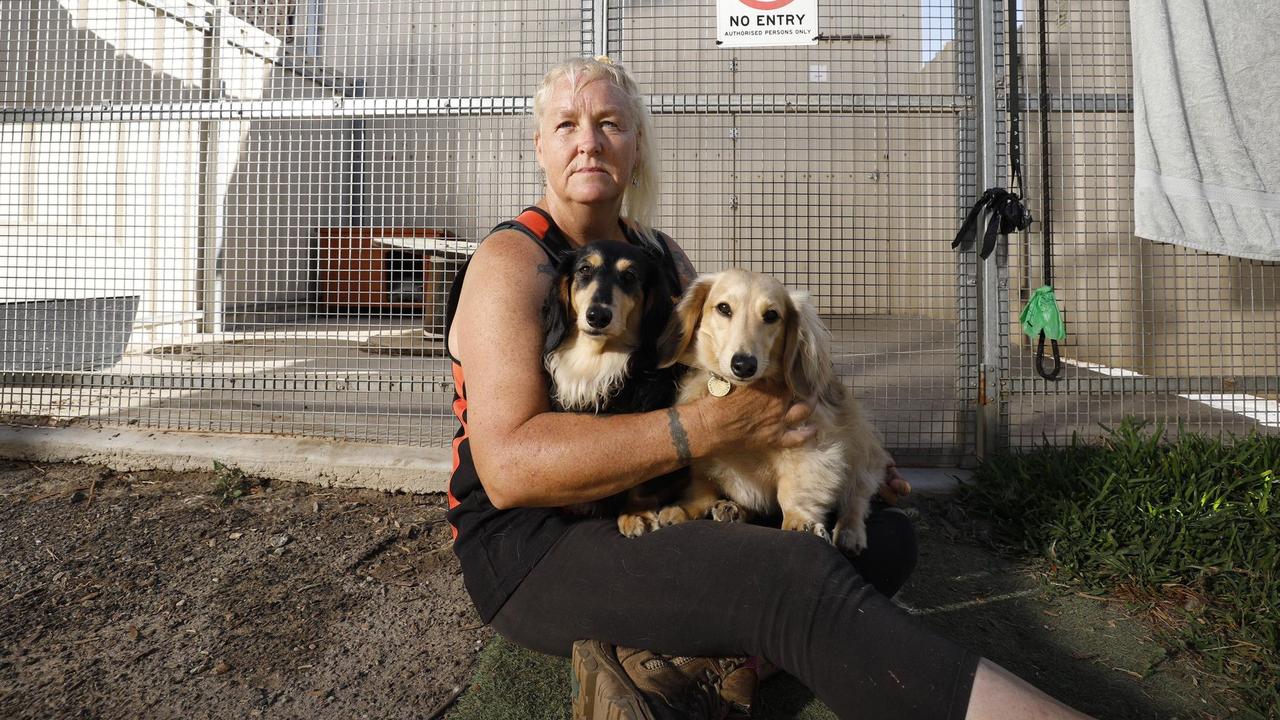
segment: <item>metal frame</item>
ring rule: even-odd
[[[1002,435],[1003,399],[1003,344],[1006,337],[1001,309],[1001,267],[1003,243],[998,243],[996,253],[977,261],[976,294],[979,321],[978,386],[975,453],[980,460],[999,448]],[[1001,36],[996,16],[996,3],[979,1],[977,29],[977,105],[980,121],[978,135],[978,183],[974,189],[975,197],[986,188],[1002,185],[1004,176],[999,167],[997,120],[996,85],[997,63],[996,39]],[[979,227],[985,227],[986,216],[979,217]]]

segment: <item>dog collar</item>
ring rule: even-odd
[[[731,391],[732,385],[728,380],[714,373],[709,373],[707,384],[708,391],[712,396],[719,397],[724,397]]]

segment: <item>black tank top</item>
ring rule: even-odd
[[[560,538],[571,523],[581,521],[553,508],[519,508],[498,511],[490,502],[473,463],[468,436],[466,391],[462,364],[450,353],[454,386],[453,412],[460,423],[452,444],[453,469],[448,490],[448,518],[453,530],[455,552],[463,569],[464,583],[482,620],[488,623],[548,549]],[[499,223],[489,234],[506,229],[514,229],[526,235],[541,248],[554,266],[573,248],[548,214],[539,208],[530,206],[514,220]],[[453,281],[446,309],[446,345],[469,262],[458,271]],[[664,263],[675,288],[681,287],[667,238],[658,232]],[[635,233],[624,225],[623,230],[631,244],[641,244]]]

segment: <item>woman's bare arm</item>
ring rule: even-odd
[[[539,311],[552,277],[545,255],[523,235],[512,231],[496,234],[484,242],[471,262],[454,321],[457,330],[455,351],[465,370],[470,444],[477,471],[495,507],[556,506],[602,498],[679,467],[693,459],[724,448],[748,443],[799,444],[807,433],[787,433],[787,424],[801,421],[810,411],[806,406],[793,407],[782,388],[751,388],[746,392],[649,413],[600,416],[550,412],[546,379],[542,369],[542,332]]]

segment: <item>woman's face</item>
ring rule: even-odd
[[[547,177],[547,193],[564,202],[595,204],[619,200],[629,183],[637,161],[638,129],[627,109],[625,93],[608,80],[591,80],[574,92],[567,78],[563,78],[552,86],[535,135],[536,159]]]

